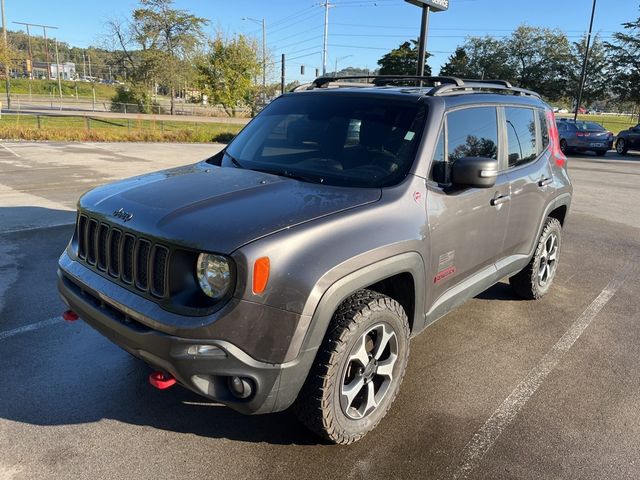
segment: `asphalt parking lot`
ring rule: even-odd
[[[290,412],[249,418],[210,403],[179,387],[160,392],[147,383],[148,368],[80,322],[68,325],[59,318],[63,306],[55,288],[56,262],[72,233],[73,209],[79,195],[91,187],[112,180],[205,158],[222,147],[213,145],[73,144],[7,142],[0,144],[0,368],[0,479],[69,478],[237,478],[323,478],[628,479],[640,477],[640,152],[619,158],[613,151],[603,158],[587,154],[569,158],[569,170],[576,190],[572,210],[566,225],[558,275],[551,293],[538,302],[518,301],[502,282],[435,323],[413,341],[408,371],[393,409],[376,430],[348,448],[324,444],[300,426]]]

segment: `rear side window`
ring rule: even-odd
[[[539,153],[542,153],[548,147],[549,143],[549,133],[547,121],[546,116],[546,112],[543,110],[537,110],[539,120],[541,144],[539,149]]]
[[[505,107],[505,112],[506,126],[508,145],[508,163],[509,167],[515,167],[533,161],[537,156],[536,122],[535,121],[534,110],[529,108]]]

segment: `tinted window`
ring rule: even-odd
[[[439,135],[434,154],[433,159],[432,179],[441,184],[448,183],[448,172],[447,167],[449,164],[446,160],[445,155],[444,130],[441,130]]]
[[[464,157],[484,157],[496,159],[498,140],[497,117],[496,109],[492,107],[480,107],[454,111],[447,115],[447,127],[448,161],[453,162]]]
[[[324,184],[361,187],[381,187],[397,183],[405,177],[413,163],[424,125],[425,107],[422,103],[385,98],[368,98],[364,96],[322,93],[301,93],[281,97],[263,110],[228,146],[222,162],[223,166],[237,166]]]
[[[541,153],[548,147],[549,143],[549,133],[547,120],[546,116],[546,112],[543,110],[538,110],[540,129],[541,143],[539,151]]]
[[[513,107],[505,107],[506,126],[508,145],[508,163],[511,168],[534,160],[537,156],[536,124],[533,109]]]
[[[431,178],[441,184],[450,184],[449,175],[453,162],[464,157],[478,157],[497,158],[498,131],[497,126],[497,112],[495,107],[479,107],[459,110],[448,113],[446,117],[446,152],[443,132],[441,131],[434,156]]]

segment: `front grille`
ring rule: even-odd
[[[168,277],[169,248],[159,244],[155,244],[150,240],[125,232],[114,226],[83,214],[78,218],[76,235],[78,248],[78,256],[81,261],[92,268],[107,273],[111,277],[139,291],[147,293],[159,298],[166,298],[168,294]]]

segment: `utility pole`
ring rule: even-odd
[[[62,110],[62,91],[61,84],[60,65],[58,49],[58,42],[56,38],[55,40],[55,44],[56,66],[56,74],[58,82],[60,101],[60,110]]]
[[[83,79],[86,80],[86,57],[84,52],[84,50],[82,54],[83,58]]]
[[[586,76],[586,72],[588,61],[589,51],[592,32],[592,29],[595,12],[596,4],[596,0],[593,0],[589,29],[586,41],[586,46],[584,58],[582,68],[581,79],[579,85],[578,93],[576,103],[574,115],[574,121],[577,120],[578,111],[581,103]]]
[[[329,12],[329,8],[333,6],[329,1],[330,0],[325,0],[323,5],[325,9],[324,34],[323,45],[323,53],[322,57],[323,69],[322,71],[323,75],[326,75],[327,67],[328,39],[328,34]]]
[[[262,75],[263,95],[266,95],[266,76],[267,62],[266,39],[266,22],[264,17],[260,20],[248,17],[245,17],[241,20],[248,20],[261,25],[262,27],[262,56],[263,70]]]
[[[281,57],[281,94],[285,94],[285,54],[283,53]]]
[[[4,0],[1,0],[1,10],[3,33],[3,37],[5,52],[5,58],[3,59],[5,64],[6,84],[7,106],[8,110],[11,108],[10,85],[10,75],[8,47],[7,35],[5,13],[5,4]]]

